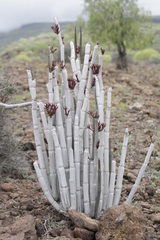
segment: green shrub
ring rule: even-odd
[[[41,60],[39,56],[36,56],[35,53],[34,55],[32,51],[26,51],[28,52],[23,51],[21,52],[13,58],[18,61],[32,62],[30,61],[40,61]]]
[[[112,57],[110,57],[112,56],[108,54],[104,54],[103,57],[103,63],[105,64],[106,63],[110,63]]]
[[[133,59],[133,60],[138,61],[142,61],[149,60],[151,61],[155,59],[160,59],[160,53],[157,51],[153,49],[143,49],[145,50],[138,51],[138,52],[134,54]]]

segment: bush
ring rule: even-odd
[[[135,61],[144,61],[149,60],[151,61],[156,59],[160,60],[160,53],[157,51],[153,49],[143,49],[145,50],[138,51],[138,52],[134,54],[133,59]]]
[[[112,57],[110,57],[112,56],[108,54],[104,54],[103,59],[103,63],[105,64],[106,63],[110,63]]]
[[[11,134],[8,129],[9,129],[10,124],[8,122],[8,114],[7,116],[8,111],[6,111],[2,108],[0,106],[0,180],[4,177],[4,173],[7,173],[7,176],[12,170],[14,165],[15,165],[12,160],[12,159],[14,155],[13,154],[16,150],[16,145],[15,141],[12,140],[12,138]],[[0,69],[0,101],[2,96],[4,100],[5,99],[5,97],[7,102],[11,97],[15,90],[15,87],[13,82],[12,81],[5,78],[5,73],[3,69]]]

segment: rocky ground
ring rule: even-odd
[[[103,78],[104,82],[105,90],[112,86],[112,107],[110,131],[112,151],[112,159],[116,160],[118,166],[120,159],[121,150],[125,128],[129,128],[130,135],[127,153],[122,193],[121,202],[122,204],[128,195],[144,160],[150,143],[154,142],[155,148],[144,176],[131,205],[137,206],[143,211],[145,219],[145,233],[146,239],[160,239],[160,133],[160,65],[130,65],[128,72],[116,70],[114,65],[109,65],[103,68],[105,75]],[[32,164],[37,158],[35,147],[32,125],[31,108],[28,107],[10,111],[10,129],[15,140],[22,150],[19,154],[16,159],[20,167],[16,167],[12,166],[13,170],[8,177],[6,168],[2,171],[3,179],[1,183],[0,196],[0,240],[7,239],[11,239],[15,240],[22,239],[51,239],[61,235],[60,239],[67,239],[63,236],[70,236],[72,239],[76,234],[75,226],[71,220],[55,211],[50,205],[44,196],[36,177]],[[5,74],[7,78],[12,78],[16,85],[17,90],[13,102],[30,101],[30,95],[28,92],[28,86],[26,70],[29,66],[27,64],[10,62],[10,63],[1,62],[0,67],[5,68]],[[45,85],[48,81],[47,66],[45,63],[33,63],[32,66],[35,78],[37,79],[37,99],[47,103],[47,90]],[[21,158],[25,163],[25,169],[21,163]],[[111,237],[107,239],[117,239]],[[67,229],[71,230],[68,234]]]

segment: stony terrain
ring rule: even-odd
[[[155,143],[155,148],[145,175],[135,196],[132,205],[137,206],[143,211],[146,222],[145,225],[145,231],[146,239],[160,239],[160,133],[160,65],[130,65],[128,72],[116,70],[114,65],[109,65],[102,67],[105,74],[103,78],[104,82],[105,90],[112,86],[112,107],[110,131],[112,151],[112,159],[116,160],[118,166],[120,159],[121,150],[125,128],[129,128],[130,137],[127,152],[126,162],[121,201],[122,204],[129,193],[144,159],[151,141]],[[7,239],[11,239],[15,240],[22,239],[51,239],[57,236],[70,234],[70,240],[75,234],[73,231],[75,227],[71,220],[67,217],[62,216],[53,209],[45,198],[36,177],[32,164],[37,158],[35,147],[32,125],[31,108],[27,108],[10,111],[10,129],[15,139],[22,150],[17,158],[17,161],[21,167],[21,158],[25,163],[25,168],[19,167],[13,168],[12,174],[8,176],[6,168],[3,173],[3,179],[0,190],[0,240]],[[1,62],[0,66],[5,68],[6,77],[11,78],[16,82],[17,90],[13,102],[30,101],[30,96],[28,89],[27,75],[25,70],[30,67],[28,64],[8,62]],[[34,75],[37,80],[37,99],[47,103],[47,90],[45,85],[48,81],[47,67],[47,63],[32,63]],[[66,228],[72,231],[66,233]],[[58,239],[67,239],[63,237]],[[111,237],[110,239],[116,239]]]

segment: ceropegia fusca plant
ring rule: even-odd
[[[38,159],[34,164],[38,179],[45,195],[54,208],[63,213],[70,209],[74,209],[95,218],[99,218],[104,209],[119,204],[121,194],[126,153],[129,135],[127,128],[125,131],[120,162],[118,169],[116,181],[116,162],[112,159],[110,172],[109,167],[109,161],[110,149],[109,142],[110,138],[109,133],[111,106],[111,98],[112,88],[107,89],[107,106],[105,112],[104,97],[105,91],[103,86],[102,75],[102,66],[104,50],[102,48],[98,58],[98,64],[96,61],[99,48],[99,44],[95,45],[92,56],[90,56],[90,45],[88,42],[85,47],[85,52],[83,65],[81,65],[82,51],[82,38],[80,33],[80,45],[77,47],[77,38],[75,29],[75,43],[70,42],[71,52],[70,61],[72,69],[73,75],[69,78],[65,67],[64,44],[59,25],[55,17],[55,24],[52,28],[58,37],[60,46],[60,56],[61,60],[59,68],[56,64],[54,57],[54,49],[49,46],[48,64],[49,68],[47,89],[49,98],[47,103],[37,102],[36,97],[36,80],[34,79],[31,71],[27,69],[29,87],[32,99],[32,102],[16,105],[8,105],[0,102],[0,106],[8,108],[26,106],[32,104],[32,113],[34,133]],[[137,189],[148,163],[154,147],[154,143],[151,143],[148,153],[142,166],[136,181],[125,203],[130,204]],[[90,108],[90,95],[92,91],[95,103],[95,110],[93,113]],[[59,72],[62,76],[62,81],[60,87],[58,82]],[[48,155],[46,148],[44,138],[44,134],[48,144]],[[41,124],[42,119],[43,131]]]

